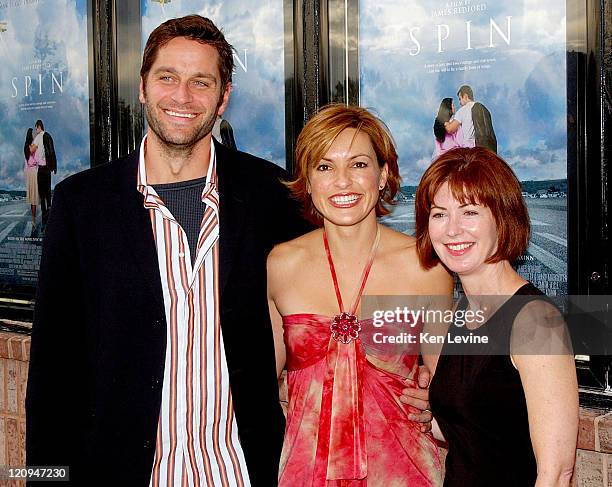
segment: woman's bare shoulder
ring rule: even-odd
[[[452,294],[454,286],[454,281],[452,276],[442,264],[439,263],[431,269],[425,269],[419,265],[416,271],[419,275],[421,284],[428,294],[435,295],[445,295]]]
[[[322,242],[321,229],[317,229],[297,238],[277,245],[273,248],[268,257],[268,272],[277,268],[290,268],[298,266],[308,259],[316,247],[316,242]]]
[[[445,268],[440,264],[430,269],[426,269],[422,267],[419,260],[417,251],[416,238],[390,229],[386,227],[384,235],[387,237],[386,254],[385,260],[387,265],[394,269],[394,275],[398,278],[403,278],[409,287],[413,283],[418,282],[419,289],[424,293],[429,294],[448,294],[452,292],[453,286],[453,281],[451,276]]]
[[[381,225],[381,236],[388,244],[391,250],[397,250],[399,251],[403,249],[416,248],[416,239],[413,237],[404,233],[397,231],[385,226]]]

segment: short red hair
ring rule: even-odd
[[[513,262],[527,250],[530,233],[530,225],[528,211],[523,198],[520,182],[508,164],[493,152],[482,147],[474,148],[456,148],[445,153],[435,160],[424,173],[417,189],[415,201],[417,251],[422,266],[428,270],[439,262],[432,245],[429,233],[429,218],[435,195],[443,184],[447,183],[454,198],[462,204],[478,204],[489,208],[496,222],[498,237],[497,251],[484,262],[491,263],[507,260]]]
[[[320,226],[323,220],[314,206],[307,189],[309,170],[322,159],[341,132],[348,128],[353,128],[368,135],[376,155],[378,164],[382,168],[386,163],[388,168],[387,182],[381,193],[375,208],[377,217],[391,213],[384,204],[392,205],[399,189],[401,181],[398,164],[398,156],[392,136],[384,122],[364,108],[356,106],[349,106],[342,104],[330,104],[320,109],[318,113],[308,121],[302,130],[296,142],[295,157],[296,165],[294,179],[290,182],[285,183],[295,199],[302,203],[305,217]]]

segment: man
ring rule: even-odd
[[[308,229],[279,179],[288,176],[275,165],[211,142],[211,130],[218,113],[222,115],[229,98],[233,65],[232,48],[211,21],[195,16],[167,21],[150,35],[142,60],[140,97],[150,126],[139,153],[74,176],[57,185],[42,258],[32,340],[30,375],[27,396],[27,464],[71,466],[71,476],[77,485],[180,485],[183,478],[193,484],[195,477],[204,485],[271,485],[275,484],[284,425],[278,397],[272,334],[266,300],[265,258],[272,245],[300,234]]]
[[[453,119],[445,123],[445,128],[447,132],[451,134],[456,132],[461,125],[463,131],[465,147],[475,147],[473,146],[485,147],[497,154],[497,142],[492,123],[491,115],[489,111],[482,103],[474,101],[474,96],[472,88],[467,85],[463,85],[459,89],[457,94],[461,108],[458,110]]]
[[[36,155],[38,162],[37,182],[41,202],[42,222],[43,228],[47,224],[51,202],[51,172],[56,173],[57,167],[57,163],[53,140],[50,134],[44,130],[44,125],[42,120],[37,120],[35,124],[36,135],[33,142],[37,146]]]
[[[272,332],[267,309],[265,264],[267,254],[275,244],[309,230],[279,179],[288,177],[278,166],[212,142],[211,129],[228,104],[233,63],[231,46],[210,20],[194,15],[167,21],[152,32],[144,49],[139,100],[144,104],[149,129],[138,153],[73,176],[57,186],[42,256],[32,340],[27,399],[27,465],[70,465],[70,476],[76,485],[181,486],[276,486],[284,423],[278,395]]]
[[[231,125],[227,120],[220,116],[218,116],[212,130],[213,136],[217,141],[230,148],[237,151],[237,148],[233,133],[233,129]]]

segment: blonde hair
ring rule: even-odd
[[[381,191],[380,198],[376,206],[376,216],[382,216],[391,212],[384,204],[392,205],[400,186],[401,178],[399,174],[397,151],[391,134],[384,122],[364,108],[339,104],[332,104],[324,107],[304,126],[297,140],[295,154],[296,167],[293,180],[285,183],[290,190],[294,198],[303,204],[305,216],[318,225],[322,225],[322,219],[313,204],[308,191],[308,171],[323,158],[340,133],[349,128],[353,128],[368,135],[377,158],[378,164],[381,168],[387,163],[388,173],[386,186]]]

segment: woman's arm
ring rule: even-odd
[[[451,276],[441,264],[438,265],[425,273],[421,281],[426,283],[425,284],[429,300],[426,307],[429,312],[427,315],[428,319],[423,322],[423,333],[430,334],[427,336],[440,336],[445,337],[449,328],[449,324],[438,320],[444,313],[453,308],[453,294],[454,282]],[[421,353],[423,361],[431,373],[431,375],[435,374],[437,364],[443,343],[435,344],[425,342],[421,344]]]
[[[452,278],[440,264],[437,268],[439,277],[436,280],[435,294],[432,293],[429,309],[435,311],[440,311],[443,313],[453,307],[453,296],[452,296],[454,284]],[[442,344],[434,345],[431,344],[422,349],[422,359],[424,364],[429,370],[432,376],[435,372],[442,347]],[[424,323],[423,332],[438,336],[445,336],[450,325],[440,322],[435,321]],[[447,442],[434,416],[432,419],[432,427],[431,432],[436,440]]]
[[[549,305],[542,306],[535,302],[527,305],[517,318],[519,332],[522,328],[523,333],[517,333],[517,322],[513,329],[513,351],[520,352],[512,354],[512,360],[519,372],[527,403],[530,433],[538,470],[536,487],[558,487],[569,486],[574,466],[578,426],[578,390],[574,359],[570,349],[563,344],[567,341],[565,325],[558,311]],[[514,344],[522,340],[525,345],[519,349]],[[541,355],[532,355],[540,351]]]
[[[278,284],[278,274],[276,270],[279,263],[279,259],[274,248],[267,259],[267,278],[268,300],[268,304],[273,333],[275,353],[277,373],[279,378],[285,366],[286,358],[286,354],[283,336],[283,332],[282,317],[278,310],[274,299],[273,290],[277,288]]]
[[[450,134],[457,132],[457,131],[461,125],[461,123],[457,120],[456,119],[452,119],[444,124],[446,132]]]
[[[537,463],[538,472],[536,487],[556,487],[569,486],[574,466],[578,426],[578,395],[574,361],[572,356],[546,355],[537,356],[531,355],[517,355],[513,358],[519,371],[527,403],[531,439]]]
[[[421,353],[424,365],[419,368],[418,383],[419,388],[409,387],[403,390],[399,400],[420,410],[420,415],[412,414],[408,417],[413,421],[422,422],[421,431],[426,432],[433,428],[435,438],[443,439],[437,424],[431,424],[432,418],[429,401],[429,384],[432,376],[435,371],[440,351],[441,345],[430,345],[424,348],[421,343]],[[453,280],[443,266],[439,265],[428,271],[421,270],[418,279],[424,294],[428,296],[427,310],[439,309],[449,309],[452,305]],[[444,335],[448,326],[440,323],[425,323],[423,325],[423,333],[440,334]],[[420,269],[419,263],[415,261],[415,268]]]

